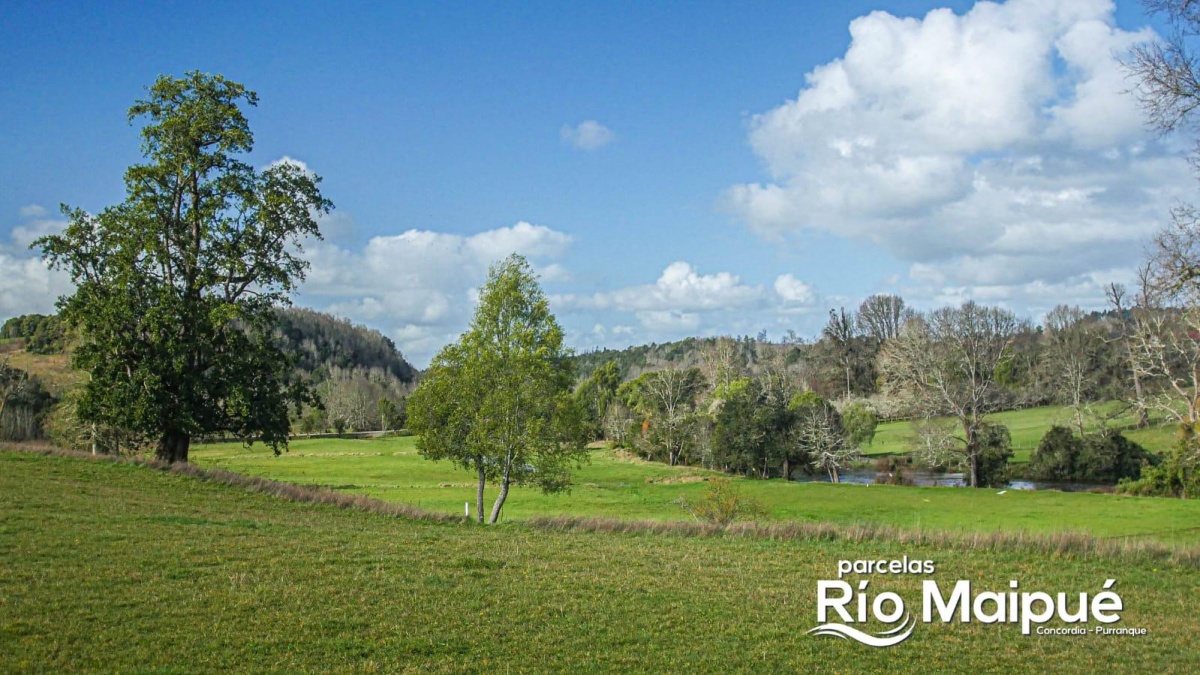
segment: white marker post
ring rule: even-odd
[[[469,501],[464,503],[465,513],[465,517],[469,519],[470,517],[470,505]]]

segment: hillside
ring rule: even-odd
[[[579,353],[574,358],[578,378],[584,379],[601,366],[615,360],[623,380],[633,379],[644,372],[660,369],[669,365],[680,367],[699,367],[705,362],[706,350],[711,350],[719,338],[711,338],[690,337],[674,342],[630,346],[624,349],[601,349]],[[781,344],[765,342],[747,336],[740,338],[721,338],[731,345],[732,357],[738,368],[754,372],[763,360],[775,355],[782,355],[792,364],[810,347],[802,344]]]
[[[418,370],[407,362],[391,340],[378,331],[329,314],[305,308],[290,307],[277,310],[278,320],[277,334],[283,341],[285,349],[296,356],[298,368],[311,375],[318,381],[326,379],[333,370],[375,370],[404,383],[412,383],[418,376]]]
[[[286,350],[295,355],[297,368],[317,382],[323,381],[336,371],[373,371],[402,384],[410,384],[418,377],[419,371],[407,362],[391,340],[378,331],[329,314],[303,308],[283,308],[278,311],[279,320],[277,334]],[[40,378],[49,390],[58,396],[83,380],[83,375],[70,368],[70,344],[47,351],[30,349],[26,337],[3,338],[0,347],[0,359],[7,359],[9,365],[26,371]],[[6,322],[6,326],[19,325],[24,317],[15,317]],[[41,319],[57,319],[38,315],[27,315]]]
[[[1181,598],[1196,597],[1195,568],[1162,560],[1117,560],[1101,556],[1031,550],[868,541],[571,532],[512,525],[485,527],[411,520],[319,503],[297,503],[213,481],[133,465],[0,451],[0,671],[103,672],[153,671],[500,672],[626,671],[651,672],[889,672],[908,669],[936,672],[1021,672],[1034,665],[1043,672],[1198,672],[1200,651],[1187,648],[1194,632],[1194,612]],[[1095,593],[1111,577],[1125,604],[1118,626],[1147,628],[1145,636],[1021,636],[1019,625],[920,623],[909,641],[886,650],[804,633],[816,625],[816,580],[837,578],[838,560],[903,558],[936,560],[935,578],[944,586],[968,578],[981,590],[1008,588],[1009,579],[1019,579],[1022,589]],[[919,608],[921,576],[867,577]]]

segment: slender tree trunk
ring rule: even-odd
[[[791,477],[791,465],[790,458],[785,456],[783,460],[783,465],[784,475],[785,481],[790,481]]]
[[[964,428],[966,439],[966,452],[968,461],[969,479],[968,485],[973,488],[978,487],[978,452],[976,436],[976,426],[972,421],[968,420],[964,422]]]
[[[494,503],[489,519],[489,524],[495,524],[498,519],[509,490],[509,480],[507,476],[502,479],[498,496]]]
[[[835,464],[830,467],[831,478],[833,483],[840,483],[840,476],[838,468]]]
[[[190,443],[190,435],[185,432],[173,430],[168,430],[163,435],[159,442],[156,452],[156,458],[163,462],[174,463],[179,462],[186,463],[188,459],[188,454]]]
[[[478,476],[478,480],[476,500],[476,516],[478,524],[483,524],[484,520],[484,500],[485,478],[484,464],[482,456],[476,456],[475,461]]]
[[[1133,376],[1135,394],[1135,398],[1138,408],[1136,428],[1147,428],[1149,425],[1149,418],[1147,409],[1144,403],[1143,393],[1140,378],[1135,370]]]
[[[489,524],[495,524],[499,517],[502,508],[507,497],[510,485],[510,474],[513,457],[511,451],[506,457],[504,469],[501,480],[500,489],[498,496],[494,503],[489,519]]]

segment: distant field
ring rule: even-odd
[[[1011,434],[1014,453],[1013,462],[1027,462],[1044,434],[1054,424],[1071,427],[1075,424],[1073,414],[1069,409],[1059,406],[1044,406],[1040,407],[991,414],[986,419],[1004,424]],[[908,453],[912,447],[913,428],[911,421],[880,423],[872,444],[863,449],[867,455],[876,456]],[[1170,449],[1174,441],[1174,429],[1170,424],[1160,425],[1145,429],[1131,429],[1124,432],[1127,437],[1152,451],[1161,453]],[[1114,426],[1123,427],[1132,427],[1134,420],[1132,415],[1117,419]],[[1100,404],[1101,408],[1112,409],[1112,404]]]
[[[1174,543],[1200,543],[1200,501],[1047,491],[1030,492],[983,489],[842,485],[737,479],[742,492],[763,504],[772,519],[813,522],[876,523],[911,528],[972,532],[1013,531],[1044,532],[1079,531],[1105,537],[1136,537]],[[448,463],[428,462],[417,454],[414,437],[364,440],[329,439],[292,442],[290,452],[276,458],[262,445],[247,449],[236,443],[194,447],[192,458],[198,464],[303,484],[320,485],[448,513],[463,513],[464,502],[474,503],[473,475]],[[503,512],[508,520],[559,514],[664,520],[678,520],[691,518],[676,502],[681,497],[694,501],[704,489],[703,478],[717,474],[694,468],[677,468],[634,460],[608,450],[592,451],[590,464],[576,472],[571,493],[547,496],[534,489],[515,489]],[[494,498],[495,488],[488,487],[488,499]]]
[[[1194,567],[1011,550],[979,551],[882,542],[820,541],[543,531],[511,524],[489,527],[404,520],[323,505],[298,504],[236,488],[136,466],[0,451],[0,672],[156,672],[245,670],[255,672],[886,672],[1200,672],[1200,650],[1193,648],[1198,578]],[[967,578],[980,590],[1007,589],[1010,578],[1024,589],[1097,593],[1105,579],[1115,579],[1125,607],[1119,626],[1148,629],[1144,637],[1022,635],[1015,625],[921,623],[907,643],[877,650],[849,641],[805,635],[816,623],[816,580],[836,578],[837,560],[903,558],[936,560],[935,578],[947,586]],[[916,608],[922,576],[853,577],[897,592]],[[379,463],[358,473],[391,480],[395,465]],[[304,456],[274,460],[303,474]],[[397,446],[365,440],[354,444],[369,452]],[[311,457],[334,467],[353,455]],[[799,493],[817,501],[837,490]]]

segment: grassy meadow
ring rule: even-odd
[[[242,670],[261,672],[544,672],[617,670],[647,672],[941,672],[1078,671],[1187,673],[1200,671],[1200,650],[1191,649],[1200,580],[1192,563],[1126,560],[1099,555],[929,546],[882,541],[810,540],[553,531],[511,523],[490,527],[399,518],[323,504],[297,503],[213,481],[136,465],[0,451],[0,672],[160,672]],[[1017,625],[920,624],[907,642],[884,650],[806,633],[816,623],[815,580],[836,578],[837,560],[905,557],[934,559],[938,580],[969,579],[981,589],[1003,589],[1014,578],[1026,589],[1096,593],[1106,578],[1115,578],[1125,607],[1120,626],[1147,628],[1147,636],[1022,636]],[[917,608],[921,577],[871,577],[873,585],[898,592]]]
[[[1014,454],[1011,462],[1018,463],[1027,462],[1046,431],[1054,424],[1074,428],[1075,420],[1073,413],[1069,408],[1058,406],[1043,406],[1018,410],[1006,411],[989,415],[986,419],[1005,425],[1010,432]],[[912,423],[907,421],[880,423],[873,442],[862,450],[869,456],[899,455],[909,452],[913,435]],[[1144,429],[1134,429],[1134,415],[1126,414],[1115,419],[1112,424],[1123,429],[1125,436],[1154,452],[1162,453],[1170,449],[1174,441],[1174,427],[1169,424],[1157,425]],[[1108,413],[1117,409],[1117,403],[1102,403],[1096,405],[1097,412]]]
[[[979,489],[849,485],[735,479],[743,495],[760,502],[771,520],[883,525],[922,530],[985,533],[1000,531],[1041,533],[1082,532],[1105,538],[1124,538],[1183,544],[1200,543],[1200,501],[1101,494]],[[447,462],[432,462],[419,457],[413,437],[363,440],[330,439],[293,441],[288,452],[278,457],[259,444],[248,449],[237,443],[194,447],[191,460],[200,465],[300,484],[321,486],[446,513],[463,514],[464,502],[474,503],[474,475]],[[687,520],[691,517],[678,503],[681,498],[693,501],[702,496],[706,478],[720,474],[699,469],[644,462],[623,453],[600,449],[592,451],[590,463],[573,473],[574,486],[568,494],[544,495],[536,489],[515,488],[505,505],[504,519],[521,520],[536,516],[600,516],[626,519]],[[495,488],[488,487],[487,499],[495,497]]]

